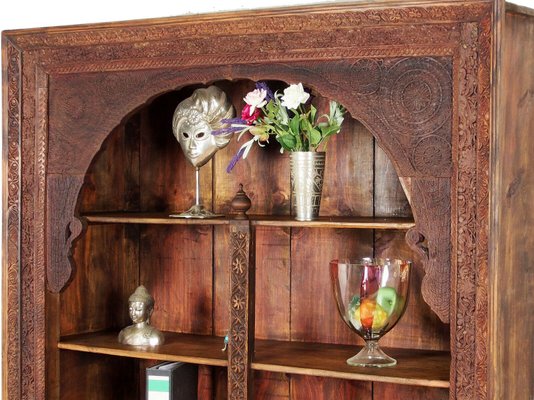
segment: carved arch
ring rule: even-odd
[[[51,82],[50,121],[63,121],[56,129],[57,135],[73,144],[66,155],[63,148],[50,148],[48,193],[62,193],[48,203],[57,205],[49,216],[49,222],[54,220],[54,210],[61,210],[57,223],[49,224],[54,250],[48,254],[59,254],[60,258],[49,264],[49,289],[59,292],[69,280],[72,268],[68,260],[71,242],[82,232],[76,215],[76,203],[85,173],[108,134],[128,115],[160,94],[173,89],[201,83],[205,84],[222,79],[265,79],[304,83],[326,97],[337,99],[348,109],[352,116],[366,126],[393,162],[410,202],[417,223],[415,231],[426,239],[428,254],[421,259],[427,275],[423,284],[423,297],[443,321],[449,322],[449,288],[450,244],[446,239],[450,232],[450,178],[452,167],[451,140],[452,98],[452,63],[449,57],[421,58],[355,59],[286,64],[238,65],[229,67],[185,69],[180,71],[139,71],[69,76],[58,76],[57,83]],[[70,233],[65,241],[65,230],[75,227]],[[70,116],[66,118],[55,118],[56,113]],[[61,91],[62,96],[54,96],[54,90]],[[420,249],[417,244],[408,241],[415,249]],[[127,99],[121,94],[125,92],[131,94]],[[74,132],[77,140],[70,139]]]

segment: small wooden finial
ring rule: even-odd
[[[246,212],[250,209],[251,205],[251,200],[246,194],[243,189],[243,185],[239,183],[239,189],[231,202],[231,206],[234,211],[235,215],[235,219],[248,219]]]

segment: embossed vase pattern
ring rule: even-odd
[[[325,152],[291,152],[290,157],[291,183],[292,207],[293,216],[300,221],[309,221],[317,218],[319,214],[324,174],[325,160]]]

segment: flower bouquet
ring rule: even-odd
[[[213,132],[214,135],[238,132],[238,141],[247,133],[253,136],[242,145],[227,167],[227,172],[231,171],[239,160],[246,158],[255,142],[262,148],[272,135],[281,145],[281,153],[285,150],[292,152],[317,152],[320,146],[325,148],[329,137],[339,132],[344,118],[345,109],[335,101],[330,101],[329,113],[317,117],[317,109],[311,104],[306,104],[310,97],[309,93],[304,90],[302,83],[292,84],[283,90],[283,94],[277,92],[273,93],[266,83],[258,82],[255,89],[247,94],[244,98],[245,104],[240,118],[227,119],[220,121],[231,126]]]

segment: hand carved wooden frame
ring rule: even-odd
[[[159,93],[189,84],[224,79],[274,79],[286,81],[302,81],[325,96],[339,99],[373,134],[394,163],[414,211],[416,227],[407,233],[407,241],[421,255],[426,273],[423,292],[426,301],[443,321],[451,321],[451,399],[486,399],[488,292],[487,272],[488,242],[488,179],[493,1],[458,2],[396,6],[383,3],[329,6],[170,19],[86,27],[14,32],[3,36],[5,161],[5,187],[7,194],[5,221],[5,322],[7,399],[45,398],[46,289],[57,293],[68,283],[72,272],[69,257],[71,244],[84,228],[76,213],[76,200],[89,164],[110,131],[131,111]],[[246,368],[236,370],[228,386],[245,382]],[[231,235],[234,241],[242,243],[249,233],[238,230]],[[234,398],[246,398],[247,388],[241,388]],[[49,134],[54,134],[54,145],[49,146]],[[87,98],[93,98],[91,110],[87,108]],[[262,33],[255,31],[261,19]]]

